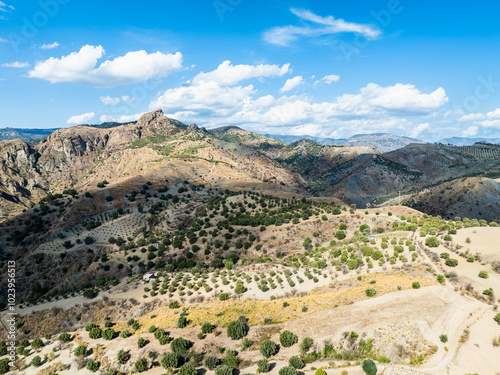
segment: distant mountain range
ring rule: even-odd
[[[52,133],[58,129],[28,129],[6,128],[2,128],[0,131],[0,141],[5,140],[21,139],[27,142],[31,140],[44,138]]]
[[[446,138],[439,141],[438,143],[447,144],[451,144],[457,146],[466,146],[481,142],[481,143],[500,144],[500,138],[484,138],[476,137],[478,138],[466,137],[449,137],[451,138]]]

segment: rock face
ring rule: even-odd
[[[198,128],[198,126],[194,123],[193,123],[189,125],[187,129],[189,131],[197,130]]]

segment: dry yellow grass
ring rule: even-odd
[[[206,322],[210,322],[218,326],[223,326],[243,315],[247,317],[250,325],[262,324],[265,318],[272,318],[273,323],[280,323],[319,311],[336,307],[342,305],[348,305],[368,298],[365,293],[366,288],[375,288],[378,296],[399,290],[397,286],[401,286],[401,290],[412,288],[412,282],[418,281],[422,287],[437,284],[435,278],[430,275],[421,276],[413,273],[398,272],[364,275],[361,283],[355,278],[345,281],[345,283],[356,282],[358,284],[345,289],[328,291],[320,294],[311,294],[304,296],[278,299],[273,301],[257,300],[244,300],[214,301],[201,305],[186,306],[190,327],[198,326]],[[141,326],[137,333],[147,332],[148,327],[152,325],[162,328],[174,328],[179,315],[180,309],[173,310],[165,306],[157,309],[150,314],[155,318],[145,317],[139,319]],[[126,323],[122,322],[116,325],[117,330],[126,329]],[[286,308],[282,307],[285,300],[289,304]],[[302,311],[302,306],[307,306],[307,312]],[[370,280],[376,280],[376,284],[370,284]]]

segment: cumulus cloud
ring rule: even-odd
[[[419,135],[430,127],[430,124],[428,123],[422,123],[412,129],[410,136],[413,138],[417,138]]]
[[[383,87],[372,83],[362,88],[356,93],[339,96],[330,101],[318,102],[304,95],[284,95],[278,98],[272,95],[259,95],[259,91],[252,85],[223,86],[213,81],[200,81],[199,83],[173,88],[159,94],[150,104],[150,109],[162,108],[169,116],[183,121],[200,123],[208,127],[219,126],[231,124],[243,126],[247,129],[259,132],[277,133],[276,127],[284,127],[289,134],[306,134],[327,136],[331,134],[343,135],[364,132],[397,131],[400,135],[415,126],[417,131],[422,132],[427,129],[428,125],[410,122],[406,116],[424,116],[444,106],[448,99],[444,90],[439,88],[430,93],[423,93],[413,85],[405,84]],[[296,86],[299,79],[292,79]]]
[[[354,33],[365,37],[371,40],[376,39],[381,35],[381,31],[373,25],[360,23],[348,22],[342,19],[337,19],[332,16],[323,17],[319,16],[308,10],[295,9],[293,8],[289,10],[299,18],[306,25],[298,26],[291,25],[275,27],[263,33],[263,39],[269,43],[280,46],[288,46],[293,42],[297,40],[301,37],[317,37],[327,35],[342,33]]]
[[[199,84],[202,82],[215,82],[221,86],[234,85],[244,80],[247,80],[253,78],[276,77],[280,77],[290,72],[290,64],[285,64],[281,67],[277,65],[266,65],[262,64],[258,65],[246,65],[242,64],[238,65],[232,65],[230,61],[224,61],[216,70],[206,73],[202,72],[195,76],[192,81],[193,84]]]
[[[101,115],[99,119],[101,123],[108,122],[112,122],[125,123],[130,122],[137,121],[143,113],[137,113],[139,114],[123,115]]]
[[[95,117],[95,113],[93,112],[89,112],[91,113],[86,113],[78,115],[73,116],[71,117],[67,120],[67,124],[77,125],[82,124],[88,123],[89,121]]]
[[[462,132],[462,137],[470,137],[474,136],[478,134],[479,128],[476,126],[471,126],[466,129],[466,130]]]
[[[485,114],[479,113],[471,113],[460,117],[458,121],[465,122],[472,122],[475,124],[480,125],[486,127],[500,128],[500,108],[498,108]]]
[[[29,67],[30,65],[29,63],[25,62],[14,62],[10,63],[5,63],[1,65],[2,67],[15,68],[22,68]]]
[[[78,52],[74,52],[69,55],[58,58],[52,57],[44,61],[37,62],[34,68],[28,72],[29,78],[38,78],[46,80],[52,83],[66,82],[83,84],[95,87],[116,87],[141,82],[153,78],[164,77],[182,68],[182,54],[178,52],[174,54],[165,54],[158,52],[149,54],[143,50],[129,53],[111,60],[107,60],[97,66],[98,62],[105,54],[105,49],[101,46],[84,45]]]
[[[302,84],[303,84],[303,80],[302,76],[297,76],[287,80],[284,85],[280,90],[281,94],[282,93],[288,92],[296,88]]]
[[[56,48],[60,46],[60,45],[57,41],[55,42],[54,42],[50,44],[44,44],[39,48],[44,49],[48,50]]]
[[[332,75],[327,75],[320,79],[316,81],[315,82],[314,84],[315,86],[322,83],[329,85],[334,82],[335,82],[339,81],[340,77],[339,75],[335,75],[331,74]]]

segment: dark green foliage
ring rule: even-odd
[[[86,356],[87,354],[87,346],[81,345],[79,345],[75,350],[74,354],[76,355],[74,356]]]
[[[294,367],[290,366],[288,366],[281,368],[279,371],[279,375],[297,375],[297,371]]]
[[[270,368],[270,365],[268,359],[262,359],[257,361],[257,366],[260,373],[265,373],[269,372]]]
[[[429,237],[425,239],[425,244],[430,247],[438,247],[440,243],[438,239],[435,237]]]
[[[305,353],[312,347],[314,343],[313,339],[309,337],[305,337],[302,341],[299,347],[301,353]]]
[[[169,308],[171,309],[175,309],[180,307],[179,302],[177,301],[171,301],[169,304]]]
[[[138,340],[138,346],[139,348],[143,348],[147,343],[147,340],[143,339],[145,338],[139,337]]]
[[[415,289],[419,289],[420,287],[420,283],[418,282],[413,282],[412,284],[412,288]]]
[[[289,347],[293,345],[298,342],[298,337],[294,334],[291,332],[286,330],[286,331],[281,332],[280,335],[279,339],[280,343],[283,347]]]
[[[180,316],[178,320],[177,321],[177,327],[180,328],[185,328],[188,324],[188,319],[184,316]]]
[[[247,325],[239,320],[237,320],[229,323],[227,327],[227,335],[233,340],[238,340],[246,336],[247,332]]]
[[[219,300],[222,301],[228,300],[229,298],[229,294],[227,293],[221,293],[219,296]]]
[[[186,354],[191,344],[190,341],[184,339],[179,337],[173,340],[170,345],[172,352],[182,355]]]
[[[367,359],[363,361],[362,366],[363,371],[368,375],[376,375],[377,373],[377,368],[374,362],[370,359]]]
[[[148,362],[146,358],[140,358],[136,363],[135,361],[134,367],[136,372],[143,372],[147,370],[148,368]]]
[[[212,324],[207,322],[208,323],[204,323],[201,328],[203,334],[208,334],[213,332],[213,326]]]
[[[59,335],[58,340],[62,342],[67,342],[71,341],[71,335],[65,332],[64,332]]]
[[[289,360],[289,365],[296,369],[302,369],[305,365],[303,361],[297,356],[291,356]]]
[[[30,363],[33,367],[37,367],[41,364],[42,360],[40,356],[35,356],[31,361]]]
[[[219,359],[216,357],[212,355],[207,355],[203,360],[203,366],[210,370],[214,370],[218,365],[219,363]]]
[[[94,327],[96,328],[92,328],[89,333],[89,337],[93,339],[97,339],[102,337],[102,330],[98,327]]]
[[[121,348],[118,354],[118,362],[121,364],[125,364],[130,358],[130,354],[122,349]]]
[[[376,290],[372,288],[368,288],[370,289],[366,289],[365,292],[366,296],[371,297],[375,296],[376,294]]]
[[[31,343],[31,345],[32,349],[36,350],[44,346],[43,341],[39,338],[35,338]]]
[[[458,260],[450,258],[448,259],[446,259],[445,264],[450,267],[456,267],[458,264]]]
[[[215,368],[215,375],[232,375],[233,370],[234,369],[226,365],[220,365]]]
[[[90,372],[95,372],[99,369],[100,365],[100,363],[95,361],[92,359],[91,359],[87,362],[86,366],[87,370],[92,371]]]
[[[165,368],[175,368],[179,367],[180,359],[178,354],[176,353],[165,353],[161,361],[160,360],[161,365]]]
[[[112,340],[114,338],[115,334],[115,333],[114,329],[110,328],[108,328],[104,330],[102,334],[102,337],[107,340]]]
[[[195,367],[190,363],[185,363],[185,364],[181,366],[179,370],[178,375],[196,375],[197,373]]]
[[[268,339],[265,339],[261,344],[259,349],[261,354],[266,358],[268,358],[276,354],[278,350],[277,345],[272,341]]]
[[[446,343],[448,340],[448,336],[444,334],[440,335],[439,337],[441,341],[441,342]]]

